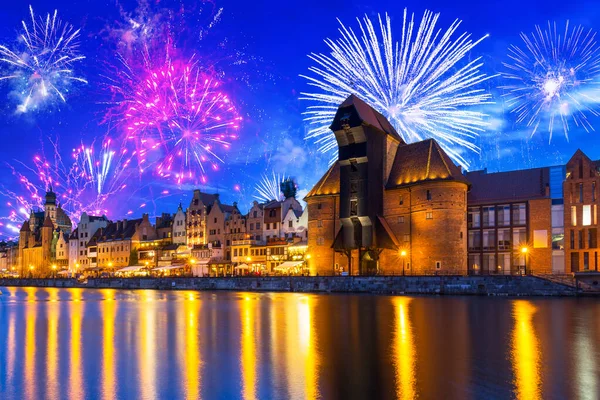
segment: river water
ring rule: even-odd
[[[0,288],[0,399],[37,399],[41,398],[110,399],[198,398],[211,399],[392,399],[467,399],[471,398],[564,399],[569,398],[596,399],[600,394],[600,302],[595,299],[377,296],[361,295],[322,295],[287,293],[179,292],[33,288]]]

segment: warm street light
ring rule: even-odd
[[[522,247],[521,249],[521,253],[526,254],[528,252],[528,248],[526,247]]]
[[[407,254],[406,250],[402,250],[400,251],[400,255],[402,258],[402,274],[404,277],[405,273],[405,258]]]
[[[251,260],[251,257],[247,257],[246,260],[248,262],[252,261]]]
[[[527,261],[528,247],[524,246],[522,247],[521,248],[521,252],[523,256],[524,264],[524,271],[523,271],[526,276],[527,272]]]
[[[193,264],[197,263],[196,262],[196,260],[192,258],[191,260],[190,258],[190,263]]]
[[[307,259],[307,260],[311,258],[311,255],[309,254],[307,254],[305,258]]]

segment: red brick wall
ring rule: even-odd
[[[529,272],[540,273],[552,273],[552,244],[551,207],[551,199],[529,200],[529,207],[528,222],[529,230],[528,235],[529,249],[526,263]],[[534,234],[535,230],[546,231],[547,234],[546,247],[540,247],[536,248],[534,245]]]
[[[453,182],[434,182],[421,184],[406,188],[386,191],[384,202],[384,215],[395,234],[403,249],[407,251],[406,263],[411,263],[409,273],[416,274],[447,273],[466,274],[467,266],[466,185],[461,183]],[[390,274],[402,274],[402,260],[395,254],[387,251],[382,253],[381,266],[383,273]],[[441,268],[436,270],[436,261],[441,261]],[[431,200],[427,200],[427,189],[431,194]],[[432,213],[433,219],[427,219],[428,212]],[[404,240],[406,234],[410,235],[408,242]],[[404,215],[404,223],[397,219]],[[404,204],[400,205],[400,195],[403,199]]]

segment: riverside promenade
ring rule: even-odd
[[[313,276],[311,277],[263,277],[185,278],[113,278],[89,279],[85,282],[79,282],[74,279],[0,279],[0,286],[21,286],[75,288],[108,288],[129,290],[142,289],[216,291],[220,290],[233,291],[336,293],[396,294],[445,295],[528,296],[574,296],[578,294],[574,287],[534,276],[374,276],[341,277],[337,276]]]

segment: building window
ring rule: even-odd
[[[405,242],[409,242],[410,240],[410,235],[406,234],[403,237],[403,241]]]
[[[322,209],[322,205],[319,201],[319,203],[317,203],[317,209],[320,210]]]
[[[596,181],[592,182],[592,202],[595,202],[596,200],[596,182],[594,182]]]
[[[510,224],[510,205],[502,205],[498,206],[498,226],[509,226]]]
[[[399,216],[397,220],[398,222],[398,224],[403,224],[404,222],[404,216]]]
[[[293,223],[292,220],[289,220],[288,223],[288,227],[291,228],[293,227]]]
[[[583,183],[580,183],[579,186],[579,202],[582,203],[583,203]]]
[[[436,269],[439,269],[437,270],[441,269],[441,261],[436,261],[435,263]]]
[[[576,206],[571,206],[571,225],[573,226],[577,226],[577,210]]]
[[[584,241],[583,234],[583,230],[579,230],[578,233],[578,245],[580,249],[583,249],[584,247]]]
[[[526,205],[524,204],[515,204],[512,206],[513,220],[512,224],[515,225],[525,225],[526,223]]]
[[[403,205],[404,203],[403,196],[400,196],[399,199],[399,205]]]
[[[499,229],[497,234],[498,238],[498,250],[510,250],[511,248],[510,231],[510,229]]]
[[[426,212],[426,219],[429,220],[433,219],[433,213],[431,212]]]
[[[350,202],[350,216],[357,216],[358,214],[358,199],[351,199]]]
[[[592,219],[591,210],[591,206],[589,205],[583,205],[582,210],[582,224],[583,226],[587,226],[591,225]]]
[[[575,249],[575,235],[573,230],[571,230],[570,233],[570,247],[571,249]]]
[[[496,245],[495,232],[494,230],[484,230],[483,233],[483,250],[495,250]]]
[[[478,231],[469,231],[468,234],[468,249],[471,250],[480,250],[481,248],[481,232],[477,230]]]
[[[479,228],[481,225],[481,215],[480,211],[478,207],[471,207],[473,208],[469,208],[468,215],[468,227],[471,228]]]
[[[491,227],[495,226],[495,207],[493,206],[486,206],[488,207],[483,207],[483,227]]]
[[[323,226],[322,221],[323,220],[318,220],[317,223],[317,227],[321,228]]]
[[[429,202],[432,199],[431,192],[432,191],[428,190],[426,192],[426,197]]]
[[[527,241],[526,234],[526,229],[524,228],[514,228],[513,231],[513,248],[518,249],[523,246],[526,245]]]
[[[323,245],[324,243],[324,237],[318,237],[317,240],[317,245]]]
[[[583,264],[584,262],[583,269],[585,270],[589,270],[589,254],[588,252],[584,252],[584,259]]]

